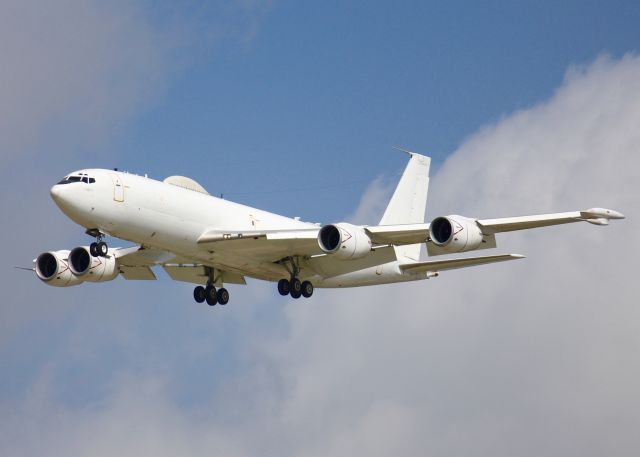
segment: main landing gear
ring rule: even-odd
[[[209,306],[213,306],[217,304],[224,305],[228,304],[229,298],[229,292],[224,288],[217,289],[212,285],[207,285],[206,287],[200,286],[195,287],[193,294],[196,302],[201,303],[206,301]]]
[[[217,304],[226,305],[229,301],[229,292],[223,286],[218,289],[214,286],[217,278],[214,277],[214,272],[213,268],[205,267],[206,272],[209,277],[206,287],[200,286],[195,287],[193,294],[195,301],[199,303],[202,303],[206,301],[209,306],[213,306]]]
[[[283,296],[289,295],[296,300],[302,296],[308,298],[312,296],[314,288],[311,282],[306,280],[301,282],[299,279],[294,277],[290,280],[285,279],[281,279],[278,283],[278,292]]]
[[[291,279],[282,279],[278,281],[278,292],[283,296],[289,295],[296,300],[302,296],[308,298],[312,296],[314,289],[313,284],[307,280],[301,282],[298,276],[300,273],[300,259],[297,257],[289,257],[281,261],[281,264],[287,269],[291,276]]]

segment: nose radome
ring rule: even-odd
[[[66,199],[64,198],[64,194],[66,193],[63,188],[63,185],[55,184],[50,190],[50,194],[55,203],[59,206],[65,203]]]
[[[52,198],[52,199],[56,200],[59,197],[60,193],[60,185],[54,185],[50,190],[50,194]]]

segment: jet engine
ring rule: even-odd
[[[65,250],[47,252],[40,254],[35,261],[35,270],[37,277],[50,286],[63,287],[77,285],[84,281],[74,274],[69,267],[68,261],[69,251]]]
[[[318,243],[323,252],[333,255],[338,258],[344,260],[358,259],[364,257],[371,251],[372,243],[369,237],[361,227],[346,223],[324,225],[320,230],[318,236]]]
[[[429,228],[430,238],[432,242],[443,250],[450,253],[463,252],[479,249],[483,241],[483,233],[475,220],[456,215],[450,215],[445,217],[437,217],[431,223]]]
[[[69,254],[68,259],[69,268],[75,275],[83,281],[98,282],[113,280],[119,273],[119,267],[117,261],[113,255],[105,257],[93,257],[88,247],[83,246],[74,248]]]

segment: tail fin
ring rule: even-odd
[[[425,216],[429,179],[430,158],[425,156],[408,151],[403,151],[408,153],[411,157],[388,205],[381,220],[380,225],[423,223]],[[421,244],[417,244],[396,247],[397,256],[407,257],[416,261],[419,260]]]

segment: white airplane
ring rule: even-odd
[[[478,219],[452,215],[435,218],[431,223],[424,223],[429,177],[430,157],[406,151],[411,156],[408,164],[379,224],[358,226],[343,222],[320,226],[253,208],[212,196],[199,184],[186,177],[172,176],[161,182],[146,177],[105,169],[87,169],[71,173],[50,189],[51,196],[62,211],[97,240],[88,246],[42,253],[34,261],[34,271],[41,280],[52,286],[71,286],[86,282],[110,281],[120,274],[127,280],[156,280],[152,266],[162,266],[172,279],[198,284],[193,294],[197,303],[226,304],[230,299],[224,284],[245,284],[245,277],[277,282],[279,294],[295,298],[311,296],[315,287],[324,288],[352,287],[420,280],[437,276],[441,271],[524,258],[515,254],[420,261],[421,246],[425,244],[429,257],[496,247],[496,233],[583,221],[598,225],[607,225],[610,219],[624,219],[622,213],[598,207],[582,211],[493,219]],[[109,248],[103,239],[108,235],[135,243],[133,247]]]

